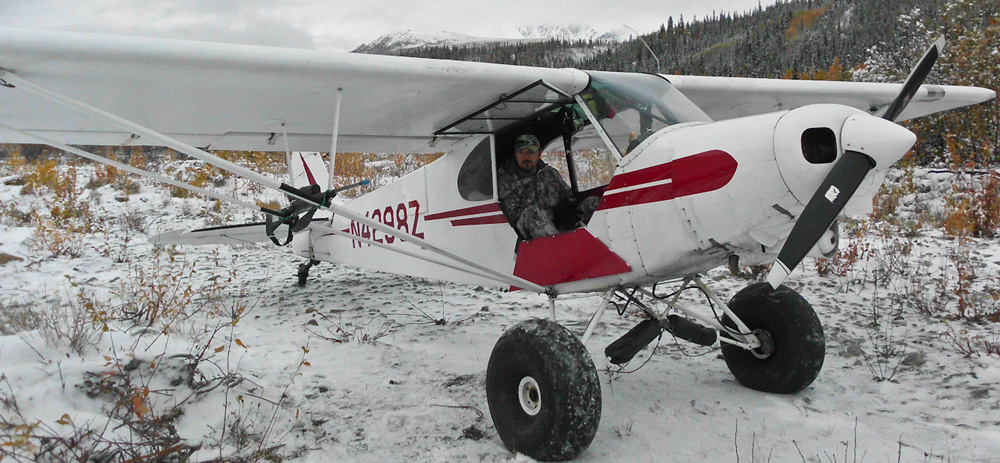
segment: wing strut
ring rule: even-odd
[[[416,251],[403,248],[366,238],[325,225],[314,224],[310,228],[318,231],[324,233],[336,235],[384,249],[446,267],[458,271],[470,273],[474,275],[503,283],[504,281],[500,280],[495,277],[475,269],[458,265],[442,260],[434,258]]]
[[[41,143],[54,147],[75,155],[163,183],[168,184],[249,209],[257,208],[262,212],[269,215],[279,217],[284,216],[280,212],[262,207],[258,207],[250,203],[231,197],[175,180],[171,178],[111,160],[107,158],[72,147],[33,133],[25,131],[0,123],[0,129],[9,131],[24,137],[34,139]],[[417,252],[379,242],[327,227],[313,225],[319,231],[345,237],[372,245],[392,250],[408,256],[423,260],[456,270],[471,273],[484,278],[496,280],[495,278],[477,270],[452,264]],[[361,182],[337,189],[340,190],[360,186]]]
[[[0,129],[9,131],[24,137],[34,139],[41,143],[54,147],[75,155],[163,183],[168,184],[239,206],[250,209],[256,208],[268,215],[279,217],[284,216],[280,212],[262,207],[231,197],[175,180],[171,178],[111,160],[107,158],[72,147],[33,133],[25,131],[0,123]],[[496,278],[471,268],[458,266],[414,251],[405,249],[368,239],[328,227],[314,225],[313,228],[323,232],[345,237],[379,247],[385,248],[412,257],[430,262],[459,271],[468,272],[484,278],[496,280]],[[337,189],[340,190],[360,186],[361,182]]]
[[[335,167],[339,130],[340,117],[342,97],[342,88],[338,88],[335,100],[335,105],[333,121],[332,141],[329,159],[329,169],[328,190],[333,189],[334,181]],[[331,215],[331,225],[333,218]]]
[[[33,83],[7,70],[0,69],[0,78],[31,93],[98,119],[114,124],[138,135],[143,136],[222,169],[283,193],[320,209],[324,209],[370,227],[386,234],[415,244],[420,247],[485,273],[502,282],[541,293],[549,292],[546,288],[511,274],[498,270],[418,237],[381,223],[328,200],[320,202],[306,196],[307,194],[293,187],[216,156],[163,134],[59,93]]]
[[[288,170],[289,177],[289,181],[292,182],[293,180],[291,177],[291,162],[292,164],[291,154],[288,141],[287,132],[286,122],[282,121],[281,124],[283,142],[285,154],[286,162],[286,167]]]
[[[30,132],[25,131],[0,123],[0,129],[6,130],[24,137],[34,139],[42,143],[96,162],[102,163],[110,166],[164,183],[181,188],[242,207],[250,209],[256,209],[266,214],[277,217],[282,217],[279,212],[243,201],[233,197],[221,194],[172,179],[168,177],[144,170],[78,149]]]

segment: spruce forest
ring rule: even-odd
[[[925,50],[942,33],[949,42],[944,55],[938,62],[927,83],[977,86],[992,89],[1000,89],[1000,0],[792,0],[742,13],[720,12],[704,18],[667,17],[658,30],[618,44],[551,40],[532,43],[498,43],[483,45],[407,49],[399,53],[406,56],[488,62],[504,64],[630,72],[770,78],[902,82]],[[908,159],[921,165],[983,165],[1000,163],[1000,103],[995,100],[979,106],[934,116],[910,123],[921,141]]]

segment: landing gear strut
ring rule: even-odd
[[[305,286],[311,267],[316,265],[321,262],[317,260],[310,259],[308,263],[299,264],[297,272],[298,282],[298,286],[302,287]]]

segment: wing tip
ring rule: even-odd
[[[771,285],[773,289],[777,289],[789,275],[790,271],[784,263],[780,260],[776,260],[769,273],[766,281]]]
[[[938,49],[938,51],[939,55],[943,54],[944,48],[947,44],[947,40],[944,34],[941,34],[935,41],[933,45]]]

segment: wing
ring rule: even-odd
[[[292,49],[5,28],[0,28],[0,67],[30,81],[195,146],[239,150],[283,150],[281,122],[285,123],[291,150],[329,151],[337,89],[343,89],[338,147],[340,152],[442,152],[458,135],[433,136],[435,132],[507,94],[540,81],[573,95],[587,85],[587,76],[579,71]],[[101,123],[17,89],[0,87],[0,119],[6,124],[71,144],[94,145],[154,144],[116,127]],[[0,142],[33,142],[4,132]]]
[[[902,84],[767,79],[719,77],[663,75],[679,90],[715,120],[728,119],[795,108],[809,104],[830,103],[845,105],[874,113],[884,110],[898,94]],[[922,85],[897,121],[902,121],[985,101],[995,96],[993,91],[981,88],[933,85]]]

